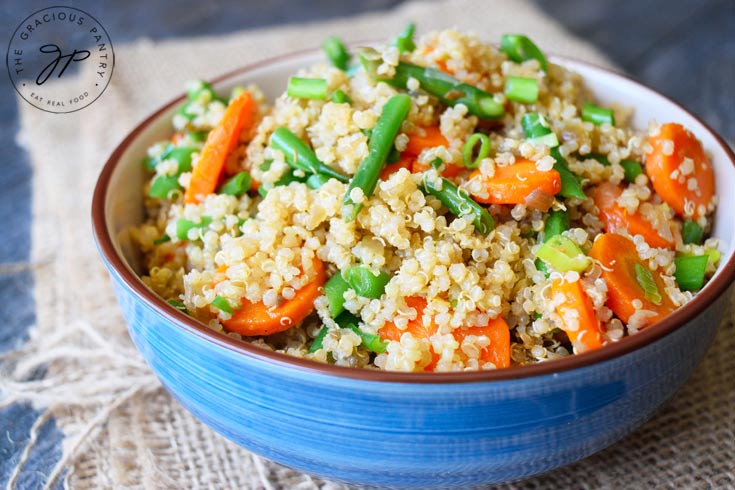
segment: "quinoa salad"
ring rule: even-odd
[[[708,238],[717,201],[712,166],[698,137],[675,121],[633,128],[628,124],[635,107],[599,105],[579,75],[554,63],[525,35],[505,34],[497,45],[451,30],[415,36],[412,24],[383,46],[350,50],[335,36],[324,41],[324,61],[293,74],[281,96],[269,102],[257,86],[237,87],[229,94],[217,93],[207,82],[191,82],[186,102],[173,115],[171,138],[151,146],[143,163],[149,176],[144,187],[146,221],[130,233],[144,257],[143,281],[171,305],[218,331],[269,350],[341,366],[399,371],[436,372],[497,369],[547,361],[600,348],[648,328],[691,299],[714,274],[720,257],[717,239]]]

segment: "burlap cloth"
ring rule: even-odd
[[[160,386],[129,340],[107,276],[93,244],[89,218],[92,192],[99,170],[116,144],[151,111],[180,92],[184,80],[210,78],[252,61],[316,45],[327,35],[336,34],[347,40],[385,38],[399,31],[409,19],[417,22],[421,32],[450,26],[474,31],[487,39],[498,39],[501,33],[517,31],[528,33],[547,50],[609,65],[604,56],[567,33],[529,3],[521,2],[459,0],[455,1],[407,4],[396,10],[323,23],[244,32],[231,35],[159,42],[144,40],[116,47],[116,65],[110,86],[99,100],[81,112],[53,116],[19,101],[22,130],[18,138],[30,154],[33,171],[32,261],[35,273],[36,329],[24,352],[8,357],[3,375],[4,405],[16,400],[30,400],[45,413],[32,430],[31,445],[46,419],[53,416],[65,435],[62,459],[49,477],[78,489],[138,488],[195,489],[347,489],[344,485],[320,481],[257,457],[217,435],[184,411]],[[735,488],[735,328],[730,314],[703,364],[680,392],[643,428],[612,447],[579,463],[505,488]],[[46,377],[39,381],[23,381],[38,365],[49,365]],[[11,476],[11,488],[17,481],[17,474]]]

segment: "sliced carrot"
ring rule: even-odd
[[[714,195],[714,176],[711,164],[703,149],[701,142],[689,131],[679,124],[669,123],[661,125],[658,135],[648,138],[653,151],[647,155],[645,168],[657,194],[681,216],[698,218],[707,213]],[[685,176],[682,171],[685,157],[693,161],[693,169],[688,169]],[[690,189],[690,179],[695,185]]]
[[[506,322],[500,317],[496,317],[495,319],[491,319],[486,326],[477,326],[455,330],[453,334],[456,340],[461,344],[465,337],[469,335],[481,336],[484,335],[489,338],[490,344],[482,349],[480,353],[480,359],[484,362],[492,362],[498,368],[503,368],[510,367],[511,361],[510,334],[509,328]]]
[[[424,149],[432,148],[440,146],[449,147],[449,142],[442,134],[438,126],[428,126],[420,129],[416,132],[409,135],[409,141],[403,153],[412,156],[419,156]]]
[[[535,162],[524,159],[519,159],[512,165],[501,167],[496,167],[494,177],[486,177],[478,170],[472,173],[470,178],[481,178],[485,191],[489,194],[487,197],[473,196],[475,200],[482,203],[497,204],[523,204],[528,196],[535,190],[539,190],[547,194],[556,195],[561,189],[561,181],[560,174],[555,170],[544,171],[537,169]]]
[[[427,304],[426,298],[414,296],[416,297],[406,297],[405,300],[406,305],[416,310],[417,314],[415,319],[409,320],[405,330],[400,329],[392,322],[388,321],[379,329],[378,333],[383,340],[399,341],[404,332],[409,332],[415,339],[428,338],[435,332],[436,327],[432,322],[429,326],[424,325],[422,318],[423,312]]]
[[[451,178],[456,176],[465,168],[462,166],[456,165],[452,163],[445,165],[441,175],[447,178]],[[427,170],[432,167],[429,165],[421,164],[416,159],[413,163],[411,171],[414,173],[420,173]]]
[[[198,162],[192,173],[190,183],[185,193],[185,203],[198,203],[202,197],[214,193],[229,154],[237,144],[242,130],[251,126],[254,122],[256,107],[254,100],[249,92],[243,92],[230,103],[218,125],[211,130],[202,151]]]
[[[640,258],[635,245],[629,238],[613,233],[606,233],[599,236],[594,243],[588,255],[602,264],[602,278],[606,281],[608,289],[608,298],[606,304],[625,324],[629,323],[631,316],[638,310],[633,304],[636,299],[641,302],[640,308],[656,314],[646,318],[646,326],[655,323],[676,309],[673,303],[665,291],[665,284],[659,272],[655,271],[650,271],[662,300],[657,304],[646,297],[644,290],[636,278],[636,264],[647,269],[648,265]]]
[[[408,155],[404,153],[399,161],[392,164],[386,165],[382,170],[380,176],[380,180],[386,180],[394,173],[403,168],[404,168],[410,171],[415,161],[415,157]]]
[[[613,234],[626,229],[630,235],[642,235],[647,243],[652,247],[674,249],[680,233],[677,224],[672,221],[667,222],[661,226],[668,226],[671,234],[671,238],[664,238],[651,222],[638,212],[630,213],[616,202],[624,190],[619,186],[611,183],[603,183],[590,190],[589,194],[592,196],[599,211],[599,217],[605,226],[605,230]]]
[[[510,334],[508,326],[502,318],[497,317],[484,326],[476,326],[454,330],[453,335],[460,344],[466,336],[471,335],[478,336],[485,335],[490,339],[490,344],[481,350],[480,359],[485,362],[491,362],[498,368],[510,367]],[[406,332],[416,339],[428,338],[436,332],[436,325],[432,322],[428,325],[424,324],[422,317],[427,304],[426,299],[422,297],[408,297],[404,300],[409,307],[416,309],[417,315],[415,319],[409,321],[405,330],[401,330],[392,322],[386,322],[377,333],[383,340],[400,341],[401,336]],[[433,371],[440,357],[432,348],[432,360],[430,364],[424,367],[424,371]]]
[[[575,353],[583,352],[600,348],[603,344],[602,328],[600,322],[597,318],[593,304],[579,281],[571,282],[561,279],[552,280],[551,289],[552,298],[559,294],[563,295],[564,301],[555,308],[564,322],[561,327],[567,334],[574,348]]]
[[[314,302],[321,294],[323,286],[326,280],[326,275],[323,263],[317,259],[313,260],[316,276],[307,284],[297,291],[294,298],[283,302],[274,308],[267,307],[263,302],[253,303],[243,299],[241,308],[237,309],[229,320],[221,321],[227,330],[247,336],[266,336],[286,330],[302,322],[314,309]]]

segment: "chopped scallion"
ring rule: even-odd
[[[534,78],[515,77],[509,76],[506,80],[504,88],[504,93],[508,99],[524,103],[535,103],[538,99],[538,81]]]
[[[521,125],[523,129],[525,136],[530,139],[546,135],[552,132],[546,119],[540,113],[525,113],[521,120]]]
[[[313,99],[323,100],[326,98],[328,85],[326,79],[313,78],[291,77],[288,82],[287,91],[287,95],[294,98]]]
[[[561,234],[569,229],[570,225],[570,221],[567,212],[563,210],[551,210],[546,220],[544,228],[544,242],[548,242],[550,238]]]
[[[644,297],[649,301],[657,305],[661,304],[663,299],[651,272],[648,268],[636,262],[634,266],[636,279],[637,282],[644,292]]]
[[[225,312],[231,315],[235,311],[230,304],[226,299],[221,296],[216,296],[211,303],[212,306],[214,306],[220,310]]]
[[[548,133],[549,134],[528,139],[529,142],[535,146],[544,145],[550,148],[554,148],[560,145],[556,134],[552,132]]]
[[[467,140],[462,151],[464,167],[471,169],[474,169],[478,168],[482,160],[488,156],[490,149],[490,141],[488,136],[483,133],[473,133]],[[475,150],[477,145],[479,141],[479,149]]]
[[[196,223],[190,220],[182,218],[176,222],[176,236],[181,240],[188,240],[188,232],[193,228],[203,228],[207,226],[212,222],[212,218],[207,216],[202,216],[200,222]]]
[[[584,254],[577,244],[567,237],[563,235],[557,235],[548,239],[536,252],[536,256],[549,264],[560,272],[574,271],[578,272],[582,272],[591,264],[591,259]]]

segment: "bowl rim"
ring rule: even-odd
[[[495,370],[434,373],[399,372],[337,366],[267,350],[211,329],[204,324],[172,307],[145,285],[116,249],[105,219],[105,204],[111,178],[124,153],[133,141],[163,114],[183,101],[186,96],[182,94],[156,110],[135,127],[115,148],[102,168],[94,191],[91,211],[93,234],[99,251],[111,274],[117,276],[127,290],[171,324],[217,346],[245,356],[254,361],[260,361],[279,367],[308,373],[369,382],[424,384],[444,384],[510,381],[556,374],[597,365],[645,347],[674,332],[696,318],[728,290],[735,277],[735,252],[731,253],[728,261],[720,266],[719,274],[694,298],[658,323],[603,348],[541,363]],[[708,125],[677,102],[630,77],[608,68],[567,56],[553,55],[550,60],[581,65],[622,79],[635,85],[637,89],[661,97],[700,123],[709,132],[735,169],[735,154],[725,141]],[[211,84],[216,85],[268,66],[314,55],[319,52],[319,48],[310,48],[273,57],[243,66],[212,79]]]

